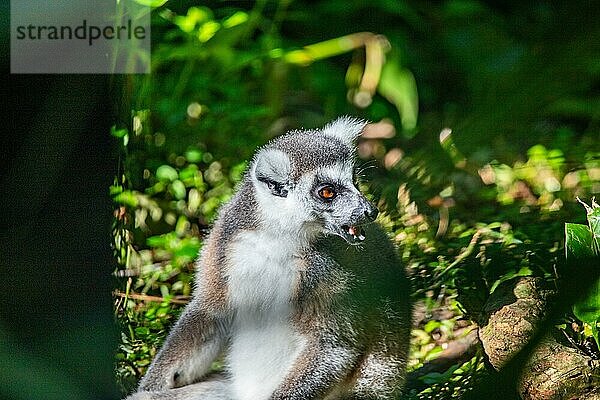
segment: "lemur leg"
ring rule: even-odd
[[[198,307],[190,304],[183,313],[168,337],[140,383],[138,391],[142,392],[157,391],[184,386],[199,381],[209,370],[210,366],[221,350],[225,341],[226,329],[222,321],[198,312]]]
[[[347,381],[349,376],[354,369],[359,357],[358,353],[350,348],[336,343],[336,341],[325,338],[316,338],[307,344],[306,349],[298,358],[296,363],[284,381],[275,391],[269,399],[274,400],[298,400],[324,398],[333,393],[337,392]]]
[[[232,396],[230,392],[230,384],[227,378],[221,375],[215,375],[209,377],[204,381],[177,388],[162,390],[163,391],[141,392],[129,396],[126,400],[232,400]]]

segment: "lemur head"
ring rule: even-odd
[[[263,222],[274,229],[302,234],[311,237],[321,234],[333,234],[341,237],[350,244],[357,244],[365,239],[361,225],[371,222],[376,218],[378,211],[357,189],[354,178],[355,142],[365,126],[365,121],[343,116],[319,130],[292,131],[271,141],[257,152],[249,170],[249,176],[255,188],[258,207],[261,212]]]

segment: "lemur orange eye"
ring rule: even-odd
[[[326,200],[332,200],[336,195],[337,194],[335,190],[330,186],[326,186],[322,188],[318,192],[320,197]]]

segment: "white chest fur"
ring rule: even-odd
[[[297,262],[294,256],[294,249],[290,247],[290,240],[261,232],[245,232],[236,238],[230,257],[228,276],[229,298],[232,307],[235,311],[230,349],[227,357],[228,367],[232,376],[233,391],[238,399],[266,400],[283,380],[306,343],[303,337],[294,330],[290,322],[290,298],[297,283]]]

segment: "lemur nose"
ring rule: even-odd
[[[377,217],[379,213],[379,210],[375,207],[371,205],[366,211],[365,209],[365,215],[369,220],[374,221]]]

